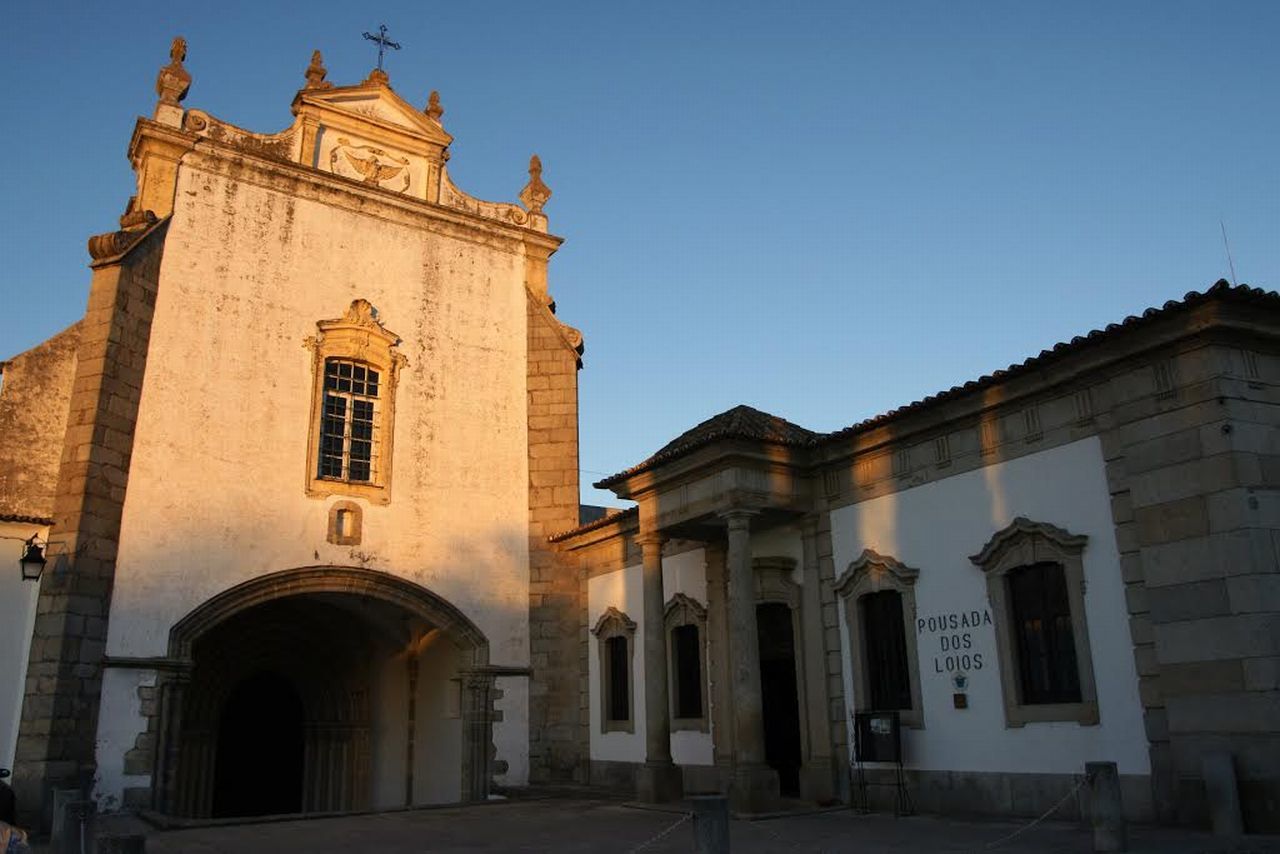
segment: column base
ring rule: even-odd
[[[836,801],[836,785],[832,766],[829,760],[813,760],[801,768],[799,778],[801,799],[817,804],[826,805]]]
[[[733,812],[739,814],[752,814],[776,811],[780,805],[780,787],[778,774],[773,768],[763,765],[736,768],[734,773],[729,795],[730,806]]]
[[[637,800],[647,803],[663,803],[680,800],[683,796],[683,776],[680,767],[670,762],[660,763],[651,763],[647,762],[636,770],[636,786]]]

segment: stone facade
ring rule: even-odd
[[[725,790],[741,813],[773,810],[783,794],[822,804],[863,795],[888,805],[895,781],[883,766],[850,773],[851,716],[870,710],[864,596],[894,591],[909,642],[906,778],[922,809],[1035,816],[1073,792],[1084,760],[1116,760],[1129,817],[1204,824],[1210,808],[1204,764],[1233,754],[1247,828],[1273,832],[1280,799],[1280,519],[1276,389],[1280,387],[1280,296],[1221,284],[963,386],[828,435],[740,406],[686,431],[640,465],[600,482],[636,507],[580,525],[577,410],[583,336],[559,320],[549,290],[548,188],[535,155],[518,204],[477,200],[453,185],[439,93],[421,111],[398,96],[380,69],[355,86],[333,86],[316,52],[283,133],[258,134],[181,105],[192,84],[179,38],[157,80],[158,104],[129,142],[138,187],[117,230],[90,239],[92,282],[83,320],[5,365],[0,400],[0,522],[23,537],[48,529],[50,562],[36,603],[16,749],[15,785],[28,824],[46,823],[55,788],[93,789],[104,808],[151,808],[195,818],[229,814],[217,774],[237,687],[266,672],[300,710],[296,812],[319,812],[486,799],[493,785],[571,782],[631,788],[651,802]],[[1006,575],[1041,562],[1062,569],[1081,696],[1050,704],[1020,699]],[[615,683],[604,649],[622,635],[629,671]],[[693,625],[700,656],[676,658],[669,637]],[[970,631],[935,637],[952,609]],[[679,690],[698,699],[699,716],[672,708]],[[608,690],[627,691],[627,703],[605,709]],[[360,435],[346,411],[366,403]],[[366,378],[342,388],[342,365]]]
[[[446,167],[451,143],[437,92],[422,111],[400,98],[381,71],[351,87],[329,84],[318,52],[292,105],[294,123],[281,134],[258,134],[181,105],[192,83],[180,38],[159,77],[156,111],[138,122],[128,150],[138,183],[119,230],[90,240],[94,276],[86,318],[69,331],[11,362],[0,417],[28,419],[0,439],[0,496],[54,518],[29,665],[15,779],[27,823],[38,826],[56,788],[92,789],[103,809],[149,807],[189,816],[229,814],[217,781],[223,710],[255,672],[274,671],[303,708],[299,808],[303,812],[485,799],[492,786],[585,776],[578,715],[586,692],[575,660],[581,578],[547,543],[548,533],[577,525],[577,379],[583,337],[557,319],[548,290],[548,260],[561,241],[547,232],[548,187],[536,155],[518,204],[481,201],[454,186]],[[367,435],[333,419],[336,393],[367,400]],[[359,367],[360,387],[328,384],[342,365]],[[354,465],[359,437],[369,438],[367,474]],[[45,383],[44,407],[23,406],[35,382]],[[26,447],[63,449],[56,466]],[[531,660],[546,670],[530,687]]]
[[[847,544],[896,538],[885,507],[918,507],[895,527],[932,526],[931,539],[943,542],[959,513],[930,503],[929,495],[954,495],[969,506],[977,500],[991,517],[984,530],[954,545],[956,568],[922,567],[922,578],[955,577],[960,600],[976,595],[999,614],[1003,586],[988,598],[982,574],[965,559],[1017,517],[1038,484],[1046,517],[1071,518],[1086,507],[1091,526],[1074,608],[1091,616],[1075,628],[1085,662],[1105,669],[1098,689],[1104,709],[1077,716],[1074,735],[1045,720],[1043,708],[1008,706],[1012,659],[1004,656],[1005,687],[987,677],[996,658],[995,635],[986,630],[973,642],[992,643],[985,673],[970,675],[975,691],[1005,693],[1003,737],[1009,759],[1003,768],[977,765],[936,741],[938,722],[988,719],[995,710],[958,714],[932,706],[928,689],[919,735],[908,732],[908,775],[928,809],[1033,815],[1052,804],[1073,786],[1071,759],[1041,752],[1041,771],[1018,759],[1026,738],[1048,738],[1105,757],[1111,746],[1143,739],[1147,756],[1122,748],[1121,781],[1131,819],[1206,823],[1208,810],[1200,762],[1213,750],[1234,753],[1247,828],[1273,831],[1280,766],[1274,762],[1276,604],[1271,593],[1277,574],[1269,512],[1278,424],[1271,410],[1280,301],[1274,295],[1222,284],[1048,351],[1020,365],[824,437],[762,414],[732,410],[690,430],[645,462],[600,484],[640,503],[638,532],[688,538],[715,552],[725,548],[724,515],[737,507],[748,512],[752,543],[790,529],[802,536],[806,567],[813,566],[813,637],[807,637],[797,679],[806,703],[825,702],[812,677],[825,672],[826,731],[810,717],[803,734],[828,739],[820,754],[806,746],[805,766],[824,755],[846,760],[850,709],[865,707],[851,690],[852,620],[841,618],[834,587],[852,559]],[[756,656],[718,625],[733,598],[719,592],[719,565],[707,562],[714,756],[723,767],[753,761],[735,753],[737,697],[716,670]],[[581,555],[591,577],[630,570],[618,526],[599,523],[557,537],[563,548]],[[739,806],[754,809],[759,788],[747,780]],[[1089,477],[1055,500],[1055,485],[1072,483],[1072,471]],[[612,759],[600,769],[616,780],[621,767]],[[847,794],[848,781],[838,772],[832,785]],[[917,667],[936,663],[913,650]],[[884,775],[871,771],[873,791]]]

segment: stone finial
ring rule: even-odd
[[[304,88],[309,90],[314,89],[331,89],[333,84],[325,81],[327,70],[324,65],[321,50],[314,50],[310,62],[304,74],[307,82]]]
[[[372,69],[364,82],[366,85],[373,84],[389,86],[389,77],[386,72],[379,68]]]
[[[430,93],[428,103],[424,111],[429,118],[438,122],[443,114],[444,110],[440,102],[439,92],[433,89]]]
[[[540,158],[535,154],[530,158],[529,171],[530,179],[521,192],[519,197],[526,210],[532,213],[542,213],[542,209],[552,194],[551,189],[541,180],[542,166]]]
[[[176,106],[187,96],[192,77],[183,65],[187,50],[186,40],[179,35],[172,41],[170,53],[171,62],[160,70],[156,83],[156,90],[162,104]]]

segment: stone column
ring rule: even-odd
[[[728,531],[728,547],[727,551],[729,647],[735,741],[734,770],[730,794],[731,807],[738,813],[756,813],[776,808],[779,798],[779,782],[777,773],[766,765],[765,756],[756,595],[750,552],[749,521],[755,511],[731,510],[720,514],[726,520]]]
[[[821,804],[835,799],[835,783],[826,671],[826,648],[822,615],[821,584],[817,546],[817,517],[806,517],[801,524],[803,559],[800,611],[802,656],[807,715],[808,749],[800,775],[801,797]]]
[[[493,749],[493,725],[492,694],[495,678],[492,674],[474,671],[462,671],[463,685],[462,708],[464,744],[462,793],[465,801],[482,802],[487,801],[490,791],[490,760]]]
[[[730,645],[727,618],[728,605],[725,546],[721,541],[706,545],[706,562],[709,660],[710,680],[711,726],[713,738],[714,760],[721,783],[720,791],[727,792],[731,784],[734,750],[732,711],[733,707],[729,652]]]
[[[662,570],[662,550],[665,540],[660,534],[650,533],[636,539],[643,552],[643,599],[646,761],[638,771],[636,780],[638,800],[654,803],[678,800],[682,795],[682,776],[679,768],[673,764],[670,749],[670,719],[667,648],[665,628],[665,599]]]
[[[177,785],[178,766],[181,756],[183,715],[186,691],[190,683],[190,672],[186,668],[161,680],[159,687],[159,730],[156,749],[156,764],[153,782],[153,808],[164,814],[180,815]]]

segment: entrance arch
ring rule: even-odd
[[[448,601],[411,581],[383,572],[354,567],[315,566],[264,575],[224,591],[190,612],[169,632],[170,659],[189,665],[160,682],[160,729],[155,782],[156,806],[166,813],[194,817],[326,812],[487,798],[492,737],[492,676],[488,675],[489,643],[477,626]],[[256,787],[250,779],[269,764],[282,766],[275,787]]]

